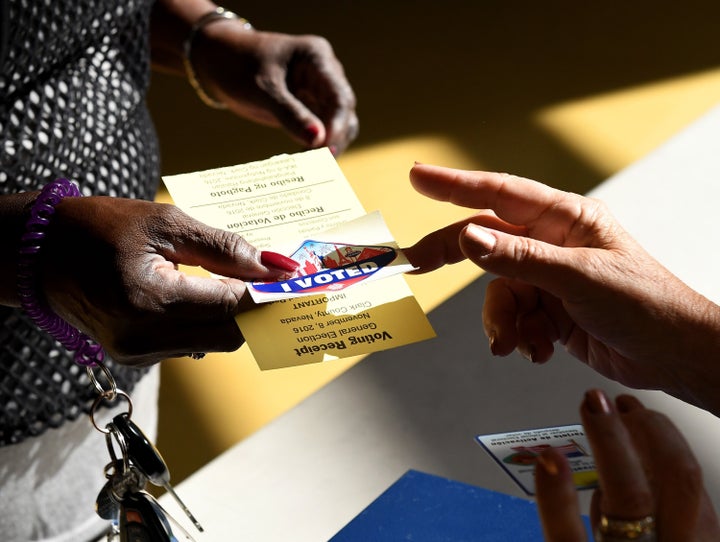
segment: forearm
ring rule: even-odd
[[[37,196],[37,192],[27,192],[4,196],[0,196],[0,229],[3,233],[0,237],[0,305],[19,306],[19,300],[16,292],[17,260],[19,241],[24,229],[24,225],[27,219],[27,210]]]
[[[184,70],[182,58],[184,41],[188,37],[193,25],[199,18],[215,9],[217,5],[209,0],[157,0],[153,8],[150,33],[153,67],[158,70],[178,75],[184,75]]]

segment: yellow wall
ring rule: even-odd
[[[467,211],[427,201],[414,194],[407,183],[407,172],[415,160],[459,167],[510,171],[581,193],[651,150],[717,102],[720,97],[720,54],[714,25],[720,18],[720,4],[714,1],[670,3],[661,10],[659,2],[513,2],[501,1],[391,2],[338,0],[332,2],[228,2],[224,4],[252,21],[257,28],[326,35],[333,44],[357,92],[362,133],[354,146],[338,161],[368,211],[380,208],[400,245],[409,244],[433,228],[465,215]],[[291,407],[352,365],[359,359],[260,373],[245,347],[233,354],[209,355],[203,361],[169,360],[163,364],[159,445],[177,481]],[[240,163],[300,149],[282,134],[204,107],[183,80],[155,76],[150,101],[162,143],[164,173],[169,174]],[[471,265],[460,264],[425,277],[409,277],[410,284],[427,312],[479,274]]]

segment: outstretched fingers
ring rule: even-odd
[[[528,237],[559,246],[599,246],[612,236],[613,230],[607,231],[608,225],[614,222],[604,205],[598,200],[559,190],[532,180],[503,173],[476,171],[467,171],[422,164],[415,164],[410,173],[411,183],[417,191],[433,199],[450,202],[459,206],[491,210],[504,222],[525,227]]]
[[[403,252],[412,264],[417,268],[416,273],[427,273],[445,265],[457,263],[468,257],[461,245],[461,235],[469,224],[478,224],[499,231],[503,231],[513,235],[521,236],[527,233],[526,228],[512,225],[501,220],[491,210],[483,210],[475,215],[442,228],[427,235],[410,247],[403,248]]]

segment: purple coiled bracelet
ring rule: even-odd
[[[68,350],[74,352],[74,360],[79,366],[92,367],[103,361],[105,355],[102,346],[57,315],[41,297],[37,272],[37,262],[46,234],[47,228],[55,212],[55,208],[64,197],[81,197],[79,189],[69,180],[60,178],[45,185],[30,209],[30,216],[25,225],[25,231],[20,240],[17,280],[17,290],[22,308],[38,327],[52,336]]]

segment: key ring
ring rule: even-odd
[[[113,423],[108,423],[106,426],[107,431],[106,436],[106,445],[113,464],[116,464],[118,460],[112,440],[114,436],[120,449],[123,464],[123,468],[126,472],[129,468],[128,447],[126,439]]]
[[[109,400],[110,402],[114,400],[119,390],[118,389],[114,378],[107,367],[101,362],[96,362],[96,367],[86,366],[87,375],[100,396]],[[94,367],[100,368],[110,388],[106,390],[98,380],[94,372]]]
[[[105,399],[109,398],[101,393],[93,402],[90,413],[90,418],[93,425],[98,431],[106,435],[112,432],[106,427],[99,426],[95,419],[95,414],[100,404]],[[133,410],[133,404],[129,395],[121,389],[115,388],[115,398],[119,396],[127,400],[128,404],[128,409],[126,414],[128,418],[131,418]]]

